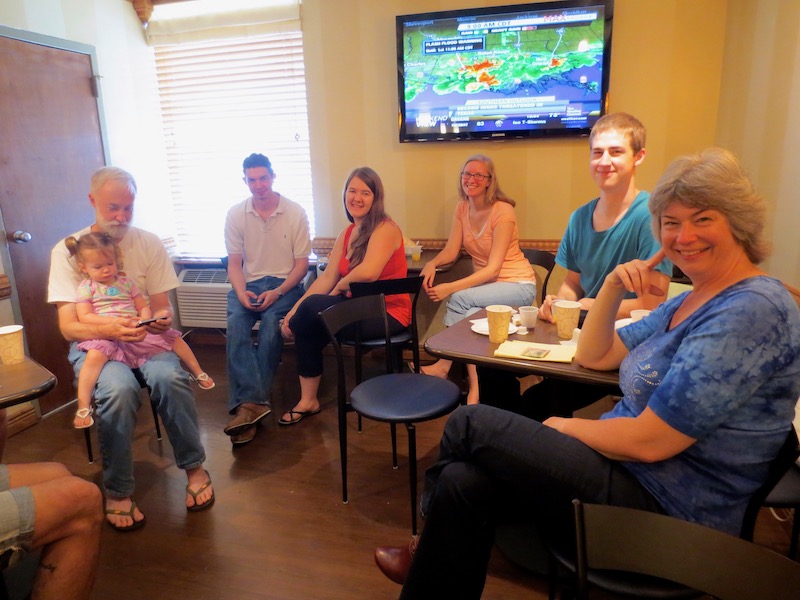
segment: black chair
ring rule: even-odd
[[[705,526],[651,512],[605,505],[584,504],[574,499],[576,536],[577,600],[588,600],[590,583],[602,587],[602,574],[606,572],[635,574],[663,579],[697,590],[697,594],[710,594],[719,600],[786,599],[796,597],[800,588],[800,565],[766,548]],[[633,597],[644,597],[634,591]]]
[[[743,539],[752,541],[758,514],[762,506],[769,506],[768,499],[774,492],[785,477],[789,477],[793,469],[798,470],[795,462],[800,456],[800,449],[797,434],[792,426],[777,456],[771,463],[767,478],[764,483],[751,498],[746,510],[740,535]],[[793,540],[796,546],[797,533],[793,533]],[[785,484],[781,489],[786,490]],[[779,506],[778,503],[771,506]],[[800,503],[796,500],[795,504]]]
[[[410,494],[411,502],[412,534],[417,535],[417,474],[415,424],[440,417],[454,410],[460,403],[460,391],[457,385],[448,380],[417,373],[393,373],[390,338],[383,294],[354,298],[326,309],[320,315],[331,337],[337,360],[338,382],[338,410],[343,502],[348,503],[347,478],[347,413],[353,411],[366,418],[391,424],[393,465],[397,469],[396,434],[396,424],[405,424],[408,433]],[[355,325],[354,341],[359,344],[358,322],[382,318],[385,332],[384,345],[386,352],[386,374],[371,378],[356,385],[347,400],[344,353],[337,334],[350,326]]]
[[[522,249],[522,251],[528,261],[533,265],[540,266],[547,270],[539,294],[539,306],[541,306],[546,296],[548,283],[555,265],[555,257],[551,252],[535,249]]]
[[[415,367],[418,373],[420,360],[419,355],[419,341],[416,314],[417,302],[423,278],[420,276],[382,280],[371,282],[355,282],[350,284],[350,290],[353,298],[382,294],[386,297],[391,295],[408,294],[411,300],[411,324],[406,330],[390,336],[391,349],[394,360],[394,368],[398,373],[402,371],[403,359],[403,350],[407,349],[411,350]],[[364,353],[385,346],[385,339],[361,339],[359,344],[354,344],[352,340],[340,340],[344,345],[355,345],[355,361],[356,383],[361,383],[363,379],[362,368],[362,361]]]
[[[765,499],[798,458],[800,450],[794,428],[790,428],[785,440],[776,456],[770,464],[767,477],[764,482],[749,500],[743,520],[740,536],[744,541],[752,541],[757,515]],[[694,598],[702,594],[669,581],[664,581],[650,577],[633,577],[626,573],[601,573],[594,578],[598,585],[606,590],[639,598]],[[568,555],[561,546],[551,540],[545,542],[551,554],[550,575],[550,599],[554,598],[554,591],[559,580],[558,566],[571,573],[576,572],[577,568],[572,556]]]
[[[151,397],[151,389],[147,384],[142,373],[139,369],[131,369],[142,389],[146,389],[150,401],[150,405],[154,421],[157,438],[160,442],[162,437],[158,415],[157,408]],[[83,428],[88,460],[91,465],[94,461],[90,430],[93,428]]]
[[[768,507],[793,509],[793,519],[788,556],[797,561],[798,538],[800,535],[800,515],[797,513],[800,508],[800,466],[794,463],[784,475],[763,502],[763,506]]]

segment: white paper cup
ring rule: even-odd
[[[508,337],[509,325],[511,320],[512,308],[506,305],[491,305],[486,308],[490,342],[499,344],[505,341]]]
[[[636,309],[631,311],[631,322],[636,322],[642,319],[651,314],[652,310],[642,309]]]
[[[24,361],[23,325],[13,325],[0,327],[0,363],[7,365],[17,364]]]
[[[571,339],[574,331],[578,326],[581,308],[581,304],[577,301],[559,300],[553,304],[552,309],[553,315],[556,321],[557,329],[559,338],[566,339]]]
[[[533,329],[535,328],[538,317],[539,308],[534,306],[520,306],[519,311],[521,325],[527,329]]]

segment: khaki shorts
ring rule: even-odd
[[[16,562],[20,551],[28,551],[33,537],[35,514],[33,496],[30,487],[24,487],[9,489],[9,478],[7,469],[5,465],[0,464],[0,568],[4,568]]]

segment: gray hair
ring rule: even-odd
[[[720,148],[709,148],[697,154],[682,156],[672,162],[661,177],[651,195],[649,203],[652,229],[656,239],[661,240],[661,215],[672,201],[693,208],[719,211],[727,218],[732,234],[753,264],[759,264],[768,256],[770,248],[765,232],[766,216],[766,203],[755,191],[754,187],[737,158],[730,151]]]
[[[116,167],[107,166],[99,169],[92,175],[90,187],[90,194],[93,195],[109,181],[118,181],[127,186],[133,198],[135,198],[137,193],[137,186],[135,180],[131,174],[123,169]]]

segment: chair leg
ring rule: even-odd
[[[340,456],[341,464],[342,486],[342,495],[343,503],[348,504],[347,479],[347,439],[346,416],[347,412],[345,407],[340,402],[338,406],[339,426]]]
[[[397,450],[397,442],[396,423],[390,423],[390,428],[392,444],[392,449],[393,469],[398,469]]]
[[[793,560],[797,560],[798,537],[800,537],[800,519],[798,513],[799,506],[793,507],[793,522],[791,534],[790,545],[788,556]]]
[[[358,413],[357,420],[357,429],[358,433],[362,433],[362,416],[359,414]]]
[[[150,404],[154,420],[157,437],[158,441],[162,440],[162,436],[159,421],[157,409],[156,405],[151,399]]]
[[[417,479],[416,456],[416,445],[415,428],[412,422],[406,425],[408,433],[409,461],[409,469],[410,491],[411,507],[412,535],[417,535]]]
[[[93,454],[91,438],[90,429],[92,428],[85,428],[84,431],[85,441],[87,452],[89,465],[93,463]]]

